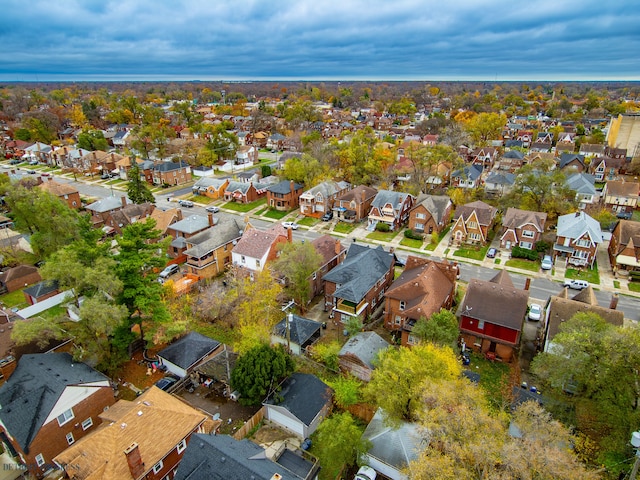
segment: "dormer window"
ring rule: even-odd
[[[403,310],[406,308],[406,302],[404,301],[400,301],[399,309],[402,311]]]

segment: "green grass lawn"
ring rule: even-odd
[[[536,272],[538,271],[540,267],[539,262],[525,259],[517,258],[513,258],[506,261],[505,266]]]
[[[489,247],[488,245],[483,247],[469,246],[464,246],[457,249],[453,254],[455,256],[472,259],[479,260],[483,260]]]
[[[398,231],[394,231],[384,232],[375,231],[369,234],[368,234],[366,238],[373,240],[388,242],[390,241],[397,236],[399,232]]]
[[[265,209],[262,209],[255,213],[256,216],[260,216],[264,214],[266,211],[267,213],[268,208],[263,208]]]
[[[505,363],[494,361],[493,362],[486,359],[481,354],[471,353],[471,364],[465,368],[480,374],[480,379],[479,384],[487,393],[489,399],[493,406],[500,408],[509,400],[502,397],[504,393],[510,391],[505,387],[509,381],[509,365]]]
[[[229,202],[225,203],[222,207],[226,209],[238,212],[245,213],[250,211],[258,207],[266,204],[266,198],[264,198],[250,203],[246,203]]]
[[[593,269],[583,269],[567,268],[565,278],[574,279],[585,280],[592,284],[600,284],[599,276],[597,267],[597,263],[594,263]]]
[[[633,214],[632,215],[632,220],[636,221],[640,221],[640,210],[634,210]]]
[[[311,227],[317,224],[319,221],[318,219],[311,217],[305,217],[296,223],[300,224],[298,225],[304,226]]]
[[[628,289],[631,291],[636,292],[640,292],[640,282],[628,282]]]
[[[118,185],[123,184],[128,182],[126,180],[118,179],[113,179],[106,182],[104,183],[107,185]]]
[[[281,219],[288,215],[291,212],[285,211],[280,211],[273,209],[269,208],[267,212],[263,214],[265,217],[275,219]]]
[[[423,241],[421,240],[412,239],[404,237],[400,242],[400,245],[412,248],[419,249],[422,247]]]
[[[356,226],[358,225],[349,223],[343,222],[338,222],[335,227],[333,231],[339,233],[348,234],[350,233],[358,227]]]
[[[619,289],[620,287],[620,282],[616,280],[614,280],[614,288],[615,288]]]
[[[0,297],[0,302],[2,302],[6,307],[10,308],[18,306],[24,307],[28,306],[26,300],[22,291],[24,289],[20,289],[13,292],[8,293]]]
[[[429,251],[434,251],[437,246],[438,245],[433,243],[429,243],[422,249]]]

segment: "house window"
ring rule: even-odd
[[[178,454],[182,453],[186,448],[187,445],[186,440],[187,439],[184,439],[180,441],[176,448]]]
[[[71,445],[75,442],[75,440],[72,433],[70,432],[66,434],[66,439],[68,444]]]
[[[417,213],[416,216],[416,218],[422,220],[426,218],[426,215],[423,213]]]
[[[317,278],[317,272],[313,272],[312,276],[312,280],[316,280]]]
[[[58,422],[60,426],[61,426],[68,422],[74,418],[74,415],[72,409],[68,409],[57,417]]]
[[[522,249],[523,248],[531,250],[533,245],[531,242],[527,242],[521,241],[519,245]]]
[[[467,228],[472,228],[474,229],[478,227],[476,226],[478,226],[476,222],[468,222],[467,226],[469,227]]]
[[[246,263],[246,259],[244,255],[242,256],[241,257],[241,261],[243,264]]]
[[[162,460],[153,466],[153,473],[156,474],[161,471],[163,467],[163,463]]]
[[[414,345],[418,343],[418,339],[412,334],[410,334],[407,341],[409,345]]]
[[[90,417],[82,422],[82,426],[83,430],[87,430],[89,428],[93,425],[93,422],[91,417]]]
[[[589,247],[591,244],[590,240],[586,239],[581,239],[576,242],[577,247],[578,246],[583,247]]]
[[[527,230],[523,230],[522,232],[522,236],[526,238],[533,238],[534,236],[534,232],[532,231]]]
[[[418,230],[424,230],[424,224],[422,223],[416,223],[415,225],[415,229]]]
[[[484,326],[485,322],[483,320],[479,320],[478,323],[478,329],[480,330],[484,330]]]
[[[394,320],[394,324],[397,325],[401,325],[402,323],[402,317],[398,315],[396,315]]]
[[[260,268],[261,265],[260,260],[256,260],[256,267],[259,268]]]
[[[480,234],[476,233],[470,233],[469,235],[470,239],[478,241],[482,239],[481,238]]]
[[[406,302],[404,301],[400,301],[399,309],[401,310],[401,311],[405,309],[406,305]]]

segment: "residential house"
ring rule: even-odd
[[[485,170],[490,170],[493,166],[498,158],[499,153],[497,148],[493,147],[481,147],[473,151],[471,163],[480,167]]]
[[[570,299],[568,288],[563,288],[559,294],[551,296],[546,304],[544,322],[544,333],[542,343],[542,347],[543,351],[548,352],[553,350],[553,339],[558,332],[561,324],[571,318],[577,313],[588,312],[596,314],[612,325],[623,326],[624,313],[616,309],[618,300],[617,294],[614,294],[608,307],[604,307],[599,305],[592,287],[588,286]]]
[[[50,164],[51,155],[54,149],[49,145],[45,144],[41,142],[36,142],[31,145],[24,148],[24,153],[21,158],[25,161],[36,161],[40,163],[46,164]]]
[[[488,281],[473,278],[470,280],[465,295],[458,311],[461,336],[467,346],[492,358],[510,362],[519,345],[524,319],[527,312],[529,295],[528,282],[525,290],[516,289],[506,269],[501,271]]]
[[[283,134],[275,133],[271,134],[267,141],[267,148],[280,151],[284,149],[284,143],[286,138]]]
[[[124,228],[133,223],[140,221],[144,221],[149,218],[155,209],[155,206],[151,203],[146,202],[141,204],[128,204],[120,209],[107,212],[105,212],[105,220],[102,229],[108,235],[114,234],[121,235]]]
[[[302,215],[319,218],[328,212],[332,210],[336,199],[348,191],[352,188],[351,184],[343,181],[339,182],[331,181],[326,181],[317,185],[302,193],[299,199],[300,207],[300,211]]]
[[[368,230],[375,230],[377,224],[381,222],[387,224],[391,230],[396,230],[401,228],[407,221],[409,217],[409,212],[414,205],[415,197],[407,193],[385,190],[379,190],[371,204],[371,208],[368,217]]]
[[[197,275],[202,278],[210,278],[223,274],[232,262],[232,250],[243,235],[244,226],[235,218],[221,222],[213,228],[208,228],[185,240],[187,248],[184,252],[189,273]]]
[[[99,415],[115,403],[114,392],[107,377],[83,363],[74,361],[69,353],[48,353],[44,354],[28,354],[21,357],[15,370],[0,388],[0,436],[5,452],[19,461],[31,475],[41,478],[49,471],[55,468],[53,461],[56,456],[94,430],[102,421]]]
[[[510,173],[514,173],[525,164],[525,156],[523,152],[516,150],[509,150],[503,154],[499,161],[499,169],[502,171],[506,171]]]
[[[466,243],[478,243],[483,244],[487,242],[488,238],[488,234],[493,225],[497,211],[497,209],[481,201],[475,201],[468,204],[457,207],[454,214],[454,223],[451,229],[451,240],[457,244]]]
[[[605,156],[612,158],[621,159],[626,159],[627,155],[627,149],[625,148],[618,148],[607,145],[605,149]]]
[[[603,238],[599,222],[588,215],[583,210],[575,213],[559,216],[557,224],[557,235],[556,242],[553,247],[554,253],[554,263],[557,258],[563,258],[566,264],[581,267],[592,267],[596,259],[597,246],[602,242]]]
[[[41,302],[60,293],[58,281],[56,280],[44,280],[22,290],[23,294],[28,304],[31,305]]]
[[[611,235],[608,247],[608,252],[610,261],[613,271],[622,274],[622,271],[640,271],[640,222],[628,220],[619,220],[615,226]]]
[[[575,145],[575,140],[576,134],[573,132],[569,132],[565,131],[563,132],[559,132],[557,138],[557,143],[569,143]]]
[[[466,165],[462,168],[451,173],[451,186],[458,188],[476,188],[480,186],[481,180],[482,168],[478,165]]]
[[[536,141],[531,144],[530,148],[530,152],[535,153],[550,153],[553,147],[552,143],[550,142],[542,142]]]
[[[312,345],[320,338],[322,326],[320,322],[301,317],[292,313],[287,313],[281,321],[275,325],[271,334],[271,345],[277,344],[284,345],[289,352],[296,355],[301,355],[305,353],[308,347]]]
[[[206,217],[201,215],[190,215],[170,225],[167,230],[168,233],[173,239],[170,244],[168,253],[171,258],[177,258],[183,255],[188,246],[188,240],[207,229],[214,226],[217,220],[210,212]]]
[[[456,280],[459,273],[458,266],[447,261],[438,262],[423,258],[409,255],[403,272],[389,287],[385,293],[384,324],[385,328],[401,336],[401,345],[413,345],[419,341],[411,333],[416,323],[421,319],[427,320],[442,309],[450,309],[455,298]]]
[[[544,231],[544,226],[547,218],[547,214],[542,212],[535,212],[509,207],[504,215],[502,223],[502,231],[500,239],[500,247],[509,250],[514,246],[531,250],[534,249],[536,243],[542,239],[542,235]]]
[[[161,364],[165,366],[169,372],[181,378],[185,377],[201,364],[216,356],[222,349],[221,343],[213,339],[192,331],[172,343],[163,349],[159,351],[157,355],[160,360]]]
[[[230,181],[227,186],[224,192],[224,199],[226,202],[249,203],[253,202],[265,196],[267,186],[257,182],[246,182]]]
[[[375,362],[379,354],[391,345],[379,335],[372,331],[367,331],[358,333],[349,338],[338,353],[339,365],[341,370],[347,372],[365,382],[370,381],[372,373],[375,368]]]
[[[291,229],[286,229],[279,223],[264,231],[254,228],[251,224],[247,224],[244,233],[232,250],[232,264],[250,276],[253,279],[255,273],[263,270],[266,264],[276,258],[278,254],[278,245],[284,243],[292,241],[292,233]]]
[[[189,164],[183,161],[173,162],[164,161],[154,164],[152,171],[152,181],[154,185],[181,185],[192,181],[191,168]]]
[[[421,233],[432,234],[434,231],[439,234],[449,223],[453,208],[453,204],[448,196],[425,195],[421,194],[417,199],[409,214],[408,228],[415,232]]]
[[[575,144],[570,142],[558,142],[555,148],[555,152],[557,156],[560,156],[564,154],[573,154],[575,149]]]
[[[529,130],[519,130],[517,133],[516,139],[522,142],[522,146],[526,148],[528,148],[531,143],[533,139],[533,131]]]
[[[48,177],[47,179],[38,185],[38,188],[51,194],[61,199],[72,209],[78,209],[82,206],[79,191],[75,187],[70,184],[62,184],[54,181],[52,177]]]
[[[250,165],[259,163],[258,152],[258,147],[251,145],[243,145],[238,147],[236,154],[235,165]]]
[[[640,192],[640,183],[622,180],[620,181],[611,180],[606,182],[602,193],[604,206],[615,214],[626,214],[630,217],[637,207],[638,203],[638,196]]]
[[[278,392],[271,395],[264,403],[266,419],[303,439],[310,437],[324,418],[329,414],[332,404],[333,390],[313,374],[294,373],[283,381]]]
[[[489,196],[500,197],[507,193],[511,192],[515,184],[516,177],[515,173],[511,173],[499,171],[491,171],[485,179],[484,184],[485,193],[489,195]]]
[[[65,478],[77,480],[87,480],[97,478],[105,480],[162,480],[172,478],[193,435],[199,433],[210,433],[214,425],[207,414],[188,405],[181,400],[153,386],[132,401],[120,400],[114,405],[100,414],[102,424],[92,434],[77,442],[55,457],[54,461],[64,469]]]
[[[378,192],[375,188],[361,185],[337,197],[334,208],[337,213],[338,218],[349,223],[355,223],[364,220],[368,215],[371,209],[371,205]]]
[[[312,245],[322,258],[320,267],[316,271],[312,273],[310,281],[311,283],[311,298],[324,292],[325,288],[324,283],[324,275],[342,262],[346,256],[347,249],[341,244],[340,240],[326,234],[313,240]]]
[[[288,211],[299,208],[299,198],[303,190],[303,185],[291,181],[285,180],[266,188],[267,204],[270,207],[280,211]]]
[[[603,157],[601,158],[594,158],[591,163],[591,172],[594,176],[596,181],[600,182],[614,180],[618,180],[620,177],[626,166],[626,158],[621,158]]]
[[[591,175],[584,173],[575,173],[566,177],[566,185],[572,190],[576,192],[575,198],[581,209],[585,209],[587,205],[599,202],[598,201],[598,193],[595,187],[595,178]]]
[[[600,158],[605,156],[605,145],[597,144],[590,144],[584,143],[580,145],[579,152],[582,155],[586,157],[591,157]]]
[[[378,409],[363,433],[362,438],[369,449],[362,455],[362,461],[386,478],[393,480],[409,480],[406,472],[410,463],[416,460],[425,447],[425,436],[419,424],[401,421],[397,423],[389,423],[386,419],[382,409]]]
[[[573,173],[581,173],[586,171],[585,159],[584,155],[569,153],[562,153],[559,158],[558,163],[558,168],[566,173],[564,174]]]
[[[0,294],[9,293],[20,289],[26,286],[34,284],[42,280],[38,268],[31,265],[17,265],[17,266],[5,269],[0,274]]]
[[[91,220],[94,228],[99,228],[103,226],[107,220],[109,220],[111,213],[124,207],[129,203],[125,195],[119,197],[109,196],[90,204],[84,208],[90,212],[91,212]]]
[[[150,216],[156,223],[155,229],[160,231],[160,239],[166,238],[168,235],[168,230],[170,226],[183,218],[181,209],[177,208],[173,208],[165,210],[158,208],[154,208]]]
[[[189,443],[173,479],[178,480],[212,480],[216,479],[233,480],[316,480],[319,467],[316,460],[305,452],[290,449],[286,441],[272,456],[260,446],[248,439],[236,440],[233,436],[223,435],[215,435],[195,434]]]
[[[535,141],[535,143],[545,143],[552,144],[554,140],[554,136],[553,132],[544,131],[540,131],[539,133],[538,131]]]
[[[343,262],[324,275],[325,285],[325,310],[331,310],[330,318],[337,316],[337,320],[344,323],[353,317],[357,317],[364,322],[383,300],[384,293],[393,281],[394,254],[386,252],[380,246],[373,248],[352,243]]]
[[[222,199],[229,183],[229,178],[218,178],[202,177],[194,183],[192,189],[194,194],[202,195],[214,199]]]

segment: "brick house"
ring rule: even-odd
[[[368,230],[374,230],[378,223],[384,223],[388,225],[391,230],[398,230],[406,223],[409,217],[409,212],[414,205],[415,197],[407,193],[385,190],[380,190],[377,194],[372,202],[368,217]]]
[[[235,164],[240,165],[255,164],[259,162],[258,153],[258,148],[254,146],[244,145],[238,148],[236,154]]]
[[[31,285],[41,281],[42,279],[37,267],[30,265],[18,265],[0,272],[0,294],[11,292],[21,289],[26,285]]]
[[[573,265],[581,267],[587,266],[592,267],[596,259],[596,253],[598,244],[602,242],[603,238],[599,222],[594,219],[582,211],[560,216],[557,223],[557,235],[556,242],[553,247],[554,259],[554,264],[557,258],[564,258],[567,265]]]
[[[251,224],[247,224],[246,228],[242,236],[232,250],[232,263],[240,269],[245,272],[253,279],[254,273],[262,271],[267,263],[277,258],[279,243],[292,242],[292,229],[286,229],[279,223],[264,231],[254,228]]]
[[[100,413],[99,417],[103,422],[92,434],[74,444],[55,457],[55,462],[64,467],[65,478],[77,480],[100,478],[104,480],[159,480],[172,479],[193,434],[210,432],[214,425],[207,414],[192,407],[154,386],[147,390],[134,401],[120,400],[111,408]]]
[[[513,358],[514,351],[518,348],[524,320],[527,311],[529,294],[528,285],[525,290],[516,289],[509,275],[506,270],[502,270],[489,281],[473,279],[469,282],[468,287],[458,312],[460,333],[467,347],[484,354],[489,358],[499,358],[508,362]]]
[[[483,244],[487,242],[488,238],[488,234],[493,225],[497,211],[497,209],[481,201],[477,201],[457,207],[454,214],[454,223],[451,229],[451,238],[453,242],[457,244],[466,243],[478,243]]]
[[[152,171],[152,183],[155,185],[181,185],[192,181],[191,168],[186,162],[180,161],[178,162],[161,162],[154,164]]]
[[[224,200],[227,202],[250,203],[264,197],[266,193],[267,186],[257,182],[248,182],[230,181],[227,186],[224,192]]]
[[[229,183],[229,178],[215,178],[203,177],[196,181],[193,186],[193,194],[203,195],[213,199],[222,199]]]
[[[438,262],[409,255],[403,273],[394,281],[385,293],[384,327],[393,332],[400,333],[402,345],[411,345],[417,343],[411,332],[414,325],[422,318],[427,319],[442,309],[448,309],[452,306],[455,296],[458,266],[447,261]]]
[[[24,354],[20,359],[16,368],[5,384],[0,387],[0,403],[1,439],[6,452],[23,464],[36,478],[42,478],[46,472],[55,468],[53,461],[56,456],[94,430],[101,424],[100,414],[115,403],[114,393],[108,378],[85,364],[74,361],[68,353]]]
[[[208,228],[201,232],[186,239],[186,249],[184,253],[187,257],[186,262],[189,272],[203,278],[211,278],[224,273],[232,261],[232,249],[242,236],[244,227],[237,219],[233,218],[217,225],[213,228]]]
[[[91,214],[91,218],[94,228],[98,228],[103,226],[107,220],[109,220],[110,216],[113,211],[119,210],[126,206],[128,203],[126,196],[114,197],[116,196],[109,196],[90,204],[85,207]]]
[[[383,300],[383,295],[393,281],[394,257],[393,253],[385,252],[382,247],[372,248],[352,243],[343,262],[334,268],[324,276],[325,284],[325,311],[330,310],[330,318],[336,317],[338,321],[344,323],[354,316],[364,322]]]
[[[341,244],[340,240],[325,234],[313,240],[312,243],[315,249],[322,257],[321,265],[316,271],[312,273],[310,281],[311,283],[311,298],[324,292],[324,275],[342,262],[346,256],[347,249]]]
[[[71,209],[78,209],[82,206],[79,191],[74,187],[69,184],[62,184],[54,181],[52,177],[49,177],[37,187],[59,198],[67,204]]]
[[[267,204],[270,207],[280,211],[288,211],[299,208],[299,198],[303,190],[303,185],[291,181],[285,180],[266,188]]]
[[[585,172],[586,168],[584,155],[577,154],[571,153],[562,153],[559,158],[558,163],[558,168],[566,173],[564,174],[573,173],[580,173]]]
[[[629,216],[636,210],[638,202],[638,196],[640,192],[640,183],[636,182],[610,180],[606,182],[602,193],[604,206],[615,214],[628,214]]]
[[[31,305],[41,302],[60,293],[58,281],[56,280],[44,280],[23,290],[23,294],[28,304]]]
[[[448,196],[425,195],[421,193],[409,214],[408,228],[416,232],[431,234],[434,232],[440,233],[449,223],[453,208],[453,204]]]
[[[513,245],[532,250],[537,242],[541,240],[544,230],[544,226],[547,218],[547,214],[542,212],[533,212],[509,207],[503,218],[502,225],[502,231],[500,241],[500,247],[510,250]]]
[[[609,242],[608,251],[609,258],[614,272],[622,270],[631,271],[636,271],[640,270],[640,222],[625,220],[619,220],[614,228]]]
[[[187,241],[199,233],[214,226],[216,220],[210,212],[206,217],[201,215],[189,215],[174,223],[168,226],[167,232],[173,239],[170,244],[168,251],[169,256],[173,258],[177,258],[181,256],[187,248]]]
[[[336,198],[351,190],[352,186],[346,182],[325,181],[317,185],[302,193],[299,199],[300,211],[302,215],[319,218],[329,211],[332,211]]]
[[[353,223],[362,221],[368,216],[372,203],[378,192],[376,189],[368,186],[360,185],[341,195],[336,198],[335,207],[338,218],[348,223]]]
[[[144,222],[148,218],[150,217],[155,209],[155,206],[151,203],[146,202],[141,204],[129,204],[119,209],[105,212],[104,217],[105,219],[103,227],[102,227],[106,234],[114,234],[121,235],[124,228],[133,223],[140,221]]]
[[[496,147],[482,147],[474,150],[471,155],[472,157],[471,164],[479,166],[484,170],[490,170],[495,163],[498,157],[499,153]]]

